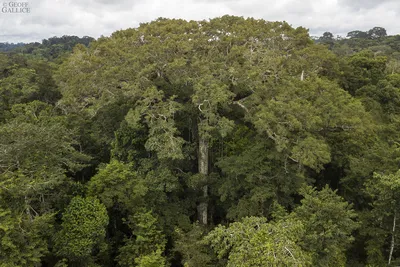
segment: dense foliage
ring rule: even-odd
[[[60,57],[64,57],[70,53],[77,44],[81,44],[87,46],[95,39],[87,36],[81,38],[76,36],[69,36],[65,35],[61,37],[50,37],[52,38],[42,40],[42,43],[37,42],[27,43],[0,43],[0,52],[12,52],[24,54],[33,57],[49,60],[55,60]]]
[[[148,267],[171,266],[393,266],[400,264],[399,216],[400,192],[400,36],[387,36],[385,28],[376,27],[367,32],[353,31],[345,38],[335,38],[328,32],[313,42],[305,28],[292,28],[288,23],[225,16],[205,21],[160,19],[95,40],[89,37],[64,36],[13,48],[6,44],[0,56],[0,266],[132,266]]]

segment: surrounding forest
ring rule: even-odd
[[[0,267],[49,266],[193,267],[322,266],[399,266],[400,260],[400,35],[388,36],[384,28],[376,27],[366,32],[353,30],[345,37],[336,37],[328,31],[319,37],[311,37],[305,27],[294,28],[287,23],[225,16],[205,21],[189,21],[163,18],[99,38],[69,36],[55,37],[32,44],[0,44],[0,193]]]

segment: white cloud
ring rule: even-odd
[[[264,0],[136,0],[54,0],[23,0],[28,2],[32,12],[28,14],[10,14],[0,13],[0,42],[38,41],[54,36],[71,35],[99,37],[101,35],[107,36],[117,30],[138,26],[139,22],[148,22],[159,17],[191,19],[198,20],[207,19],[227,14],[248,17],[252,17],[275,21],[286,21],[296,27],[303,26],[310,29],[311,35],[320,35],[326,31],[345,36],[347,32],[354,30],[368,30],[376,25],[386,28],[389,34],[400,34],[400,26],[398,19],[400,12],[400,0],[282,0],[278,1]],[[9,3],[9,0],[0,0],[0,6]]]

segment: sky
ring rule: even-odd
[[[0,42],[33,42],[55,36],[69,35],[98,37],[102,36],[108,36],[114,31],[138,26],[142,22],[148,22],[160,17],[169,18],[181,18],[189,20],[202,20],[222,16],[226,14],[247,17],[261,18],[270,21],[286,21],[294,27],[302,26],[309,29],[311,36],[318,36],[327,31],[331,32],[335,35],[346,36],[349,31],[356,30],[366,31],[376,26],[384,27],[390,35],[400,34],[400,0],[280,0],[276,1],[268,0],[30,0],[16,1],[0,0]]]

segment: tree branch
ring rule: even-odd
[[[238,101],[234,101],[233,103],[238,105],[242,108],[248,113],[249,113],[249,110],[245,107],[247,106],[245,106],[241,103]]]

